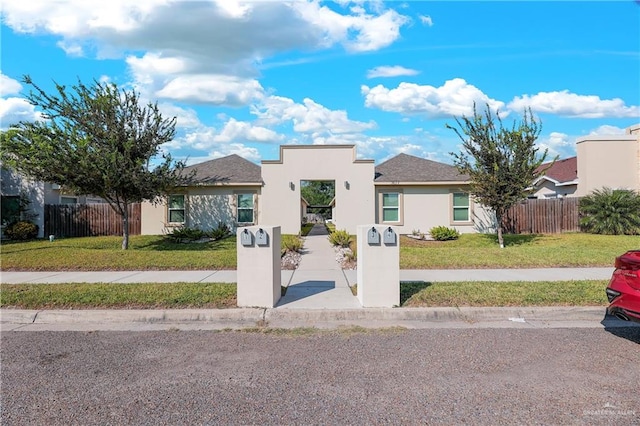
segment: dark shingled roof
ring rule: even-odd
[[[195,169],[196,173],[194,179],[195,183],[202,184],[246,183],[262,183],[261,172],[261,167],[235,154],[189,166],[184,169],[184,173],[188,174]]]
[[[556,161],[543,175],[559,183],[571,182],[577,179],[577,158],[576,156],[565,159]],[[547,167],[550,163],[546,163],[540,166],[540,169]]]
[[[403,153],[386,161],[375,167],[375,183],[394,182],[463,182],[468,181],[469,177],[466,175],[460,174],[454,166],[409,155]]]

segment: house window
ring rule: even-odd
[[[185,223],[185,195],[170,195],[168,201],[168,219],[169,223]]]
[[[0,214],[2,225],[9,224],[20,220],[20,196],[6,196],[4,195],[0,197],[1,210]]]
[[[249,224],[254,223],[254,195],[251,193],[241,193],[236,195],[236,204],[237,208],[236,217],[236,223]]]
[[[61,196],[60,199],[60,204],[77,204],[77,197],[65,196]]]
[[[383,222],[400,222],[400,193],[382,193],[382,216]]]
[[[453,222],[468,222],[470,219],[470,199],[468,193],[453,193]]]

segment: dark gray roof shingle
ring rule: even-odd
[[[235,154],[228,156],[189,166],[184,169],[184,173],[188,174],[195,170],[194,182],[200,184],[248,183],[261,183],[261,167]]]
[[[417,157],[402,153],[386,161],[375,167],[375,183],[396,182],[422,182],[426,183],[437,182],[466,182],[470,178],[466,175],[460,174],[454,166]]]

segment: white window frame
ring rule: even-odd
[[[256,223],[256,207],[255,192],[234,192],[236,212],[235,213],[235,221],[237,225],[252,225]],[[240,210],[252,210],[252,220],[249,222],[243,221],[239,221],[240,217]],[[240,207],[240,196],[251,196],[251,208]]]
[[[451,222],[455,224],[467,223],[471,223],[471,214],[472,200],[469,192],[461,191],[455,191],[451,193]],[[468,201],[467,206],[456,206],[455,201],[456,195],[461,195],[459,194],[466,195]],[[467,219],[463,220],[455,220],[456,215],[455,214],[456,210],[463,210],[463,209],[467,211]]]
[[[187,200],[186,194],[170,194],[167,199],[167,223],[174,225],[182,225],[186,224]],[[171,208],[171,201],[172,197],[182,197],[183,201],[182,208]],[[183,221],[178,222],[174,221],[171,221],[171,213],[174,211],[183,211]]]
[[[379,223],[387,224],[402,225],[403,223],[403,190],[398,189],[388,190],[383,190],[379,192]],[[391,195],[393,194],[397,195],[398,202],[398,206],[384,206],[385,195]],[[397,220],[391,221],[385,221],[385,210],[391,210],[393,209],[397,210]]]

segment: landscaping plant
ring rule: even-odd
[[[621,189],[611,189],[606,187],[599,190],[595,190],[591,193],[580,200],[579,208],[580,212],[580,218],[579,222],[582,230],[589,233],[611,235],[640,235],[640,193],[631,190]]]
[[[445,227],[447,226],[437,226],[430,229],[429,233],[434,240],[441,241],[454,240],[459,238],[460,234],[456,229]]]

